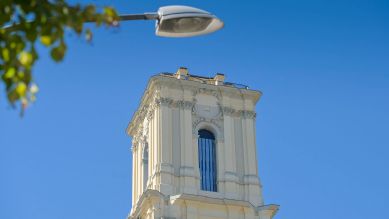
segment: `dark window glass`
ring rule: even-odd
[[[198,150],[199,154],[198,155],[199,160],[200,178],[201,190],[217,192],[217,185],[216,178],[217,180],[216,155],[216,148],[215,137],[212,132],[203,129],[198,132],[199,136],[198,141]]]

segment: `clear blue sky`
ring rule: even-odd
[[[259,171],[263,185],[265,202],[282,205],[275,219],[389,218],[387,209],[389,190],[389,0],[359,0],[231,1],[105,1],[93,2],[101,5],[112,4],[122,13],[151,12],[164,5],[179,4],[195,6],[217,14],[226,24],[223,30],[208,36],[183,39],[158,38],[154,34],[154,22],[141,21],[122,23],[118,30],[96,30],[92,46],[72,34],[68,37],[69,48],[65,61],[55,65],[42,48],[40,61],[34,70],[40,89],[37,103],[29,108],[24,118],[19,118],[18,112],[8,107],[2,92],[0,102],[0,219],[29,219],[124,219],[131,207],[131,140],[125,133],[125,129],[138,104],[149,77],[160,72],[174,72],[180,66],[187,66],[191,73],[208,76],[221,72],[226,74],[228,81],[246,84],[252,88],[261,90],[264,94],[258,105],[257,136]]]

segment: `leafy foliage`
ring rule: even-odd
[[[93,5],[71,5],[63,0],[0,0],[0,72],[1,80],[5,85],[5,90],[8,101],[13,106],[20,103],[23,112],[27,105],[35,100],[35,96],[38,91],[38,87],[33,81],[32,69],[38,58],[35,44],[40,43],[49,49],[51,57],[54,61],[59,62],[64,58],[67,48],[64,37],[65,31],[69,30],[74,32],[78,35],[84,35],[88,41],[92,39],[92,33],[90,29],[84,27],[84,22],[95,22],[97,26],[117,26],[119,18],[115,10],[110,7],[105,7],[99,10]]]

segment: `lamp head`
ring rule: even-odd
[[[224,26],[223,22],[215,16],[206,11],[191,7],[185,6],[167,6],[159,8],[158,13],[158,19],[156,25],[156,35],[166,37],[188,37],[206,34],[211,33],[220,29]]]

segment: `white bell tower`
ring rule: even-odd
[[[191,75],[186,68],[181,68],[175,73],[162,73],[151,78],[145,91],[138,109],[134,115],[127,129],[127,133],[132,137],[132,156],[133,160],[132,181],[132,209],[128,217],[132,219],[153,219],[157,218],[182,219],[202,218],[213,219],[229,218],[234,219],[271,219],[278,209],[278,205],[264,205],[261,185],[258,175],[255,135],[255,106],[261,95],[260,91],[251,90],[245,86],[224,82],[224,74],[217,74],[213,78]]]

